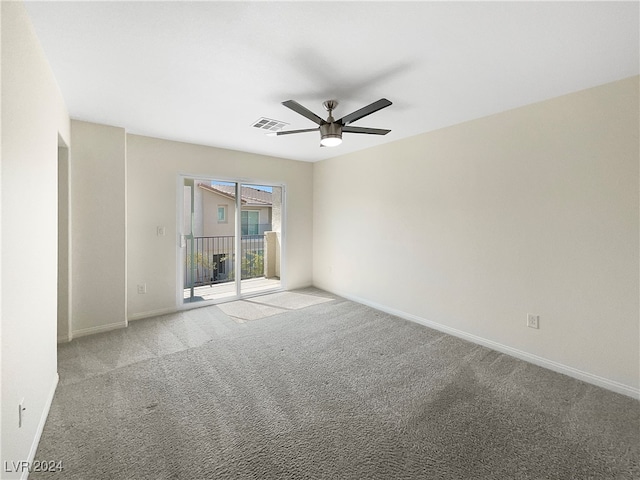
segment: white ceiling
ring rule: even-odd
[[[405,2],[322,2],[27,2],[27,8],[73,118],[123,127],[132,133],[314,162],[638,74],[639,70],[639,2],[510,3]],[[314,124],[280,104],[292,98],[326,119],[322,101],[333,98],[341,102],[335,114],[336,119],[385,96],[394,104],[352,125],[392,129],[387,136],[345,134],[342,146],[321,149],[317,132],[271,138],[250,125],[261,116],[289,122],[289,129],[314,128]]]

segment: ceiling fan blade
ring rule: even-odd
[[[386,107],[392,105],[392,102],[384,98],[381,99],[366,106],[358,110],[339,119],[336,123],[340,123],[343,125],[347,125],[362,118]]]
[[[320,129],[316,128],[313,128],[309,129],[305,129],[286,131],[280,131],[267,133],[266,135],[272,136],[276,136],[292,134],[303,133],[308,132],[317,131]]]
[[[293,100],[289,100],[282,102],[282,106],[283,105],[291,109],[297,113],[309,119],[315,123],[319,125],[326,123],[323,119],[297,102]]]
[[[342,133],[353,133],[368,134],[381,135],[385,135],[391,131],[386,129],[369,128],[365,127],[346,126],[342,128]]]

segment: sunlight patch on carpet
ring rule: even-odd
[[[218,305],[223,312],[237,321],[243,322],[265,318],[290,310],[297,310],[319,304],[334,301],[334,299],[318,295],[306,294],[291,292],[279,292],[248,299],[235,301]]]

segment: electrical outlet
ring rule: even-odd
[[[530,328],[539,329],[539,315],[529,314],[527,314],[527,321],[526,325]]]
[[[147,292],[147,288],[146,283],[142,283],[144,284],[138,284],[137,287],[137,293],[140,294],[146,294]]]
[[[24,398],[23,398],[18,405],[18,427],[21,428],[24,422],[25,413],[26,409],[25,405]]]

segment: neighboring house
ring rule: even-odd
[[[199,183],[198,186],[200,191],[202,215],[202,231],[204,236],[234,235],[234,221],[236,212],[235,187],[224,185],[211,185],[207,183]],[[241,186],[241,235],[259,235],[271,230],[272,216],[272,193],[245,186]],[[197,200],[194,207],[198,208]]]
[[[193,238],[187,246],[186,271],[193,274],[185,273],[185,286],[222,282],[231,280],[235,245],[235,229],[236,207],[235,187],[230,185],[211,184],[211,182],[196,182],[193,194],[193,208],[191,204],[190,188],[185,188],[184,223],[185,233],[192,232]],[[242,253],[243,279],[259,276],[279,277],[279,263],[280,201],[272,202],[280,199],[281,189],[274,186],[274,193],[246,186],[241,186],[241,208],[240,217],[242,241]],[[265,271],[265,232],[273,230],[277,232],[272,249],[273,268]],[[191,251],[195,252],[193,265],[189,265]]]
[[[198,182],[194,194],[193,217],[193,235],[199,237],[234,236],[234,221],[236,212],[235,187],[226,185],[212,185],[208,182]],[[241,186],[241,235],[259,235],[272,229],[273,206],[272,193],[245,186]],[[190,193],[187,187],[185,191],[184,216],[184,233],[191,233],[191,216]],[[277,225],[273,228],[278,231],[280,230]]]

